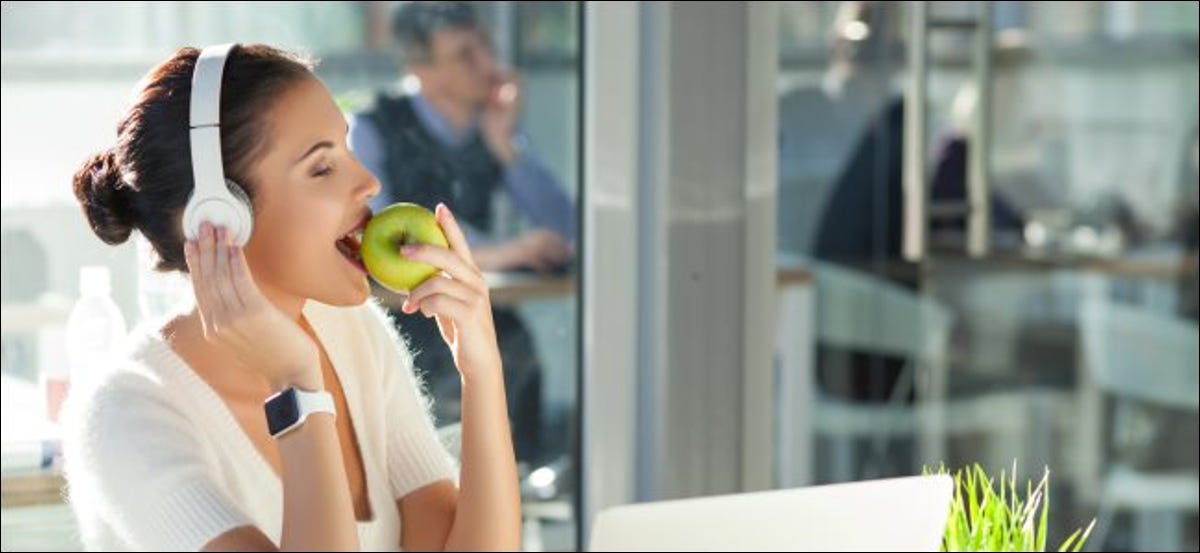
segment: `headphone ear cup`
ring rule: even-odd
[[[251,216],[253,212],[252,205],[249,197],[244,188],[243,188],[237,183],[227,178],[225,182],[231,194],[244,206]]]
[[[219,188],[216,196],[207,196],[193,194],[183,212],[182,223],[186,238],[190,240],[198,239],[201,225],[205,220],[216,226],[225,226],[232,234],[235,243],[242,246],[248,242],[253,230],[253,212],[252,205],[244,189],[235,183],[226,179],[226,193],[220,193]]]
[[[240,221],[241,232],[235,237],[235,241],[240,245],[245,245],[251,236],[253,224],[253,206],[248,194],[243,187],[234,181],[229,179],[225,179],[226,187],[235,200],[236,205],[232,206],[237,212],[236,216]]]

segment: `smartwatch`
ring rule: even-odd
[[[328,413],[336,416],[335,405],[331,394],[326,391],[306,391],[293,387],[289,387],[269,397],[265,402],[264,407],[269,433],[274,438],[279,438],[302,425],[311,413]]]

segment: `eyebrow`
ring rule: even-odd
[[[330,141],[324,140],[315,144],[311,147],[293,163],[298,164],[317,151],[324,148],[333,148],[334,144]]]
[[[297,158],[293,164],[299,163],[306,160],[304,159],[312,155],[317,151],[324,148],[334,149],[334,143],[330,140],[321,140],[323,141],[312,145],[312,147],[301,156]],[[347,121],[346,128],[346,134],[350,134],[350,125]]]
[[[318,142],[312,146],[301,156],[293,164],[297,164],[299,163],[320,149],[327,148],[332,149],[334,146],[334,142],[326,140]],[[349,133],[349,125],[347,124],[346,132]]]

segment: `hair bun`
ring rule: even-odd
[[[108,150],[94,155],[83,164],[73,177],[73,184],[75,195],[82,207],[92,229],[98,237],[106,243],[112,245],[124,243],[129,237],[134,227],[134,214],[129,191],[122,181],[120,168],[114,150]]]

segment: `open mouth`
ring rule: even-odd
[[[336,241],[335,245],[339,253],[350,263],[365,273],[366,269],[361,256],[361,247],[363,231],[371,215],[369,211],[364,211],[363,215],[355,226]]]

